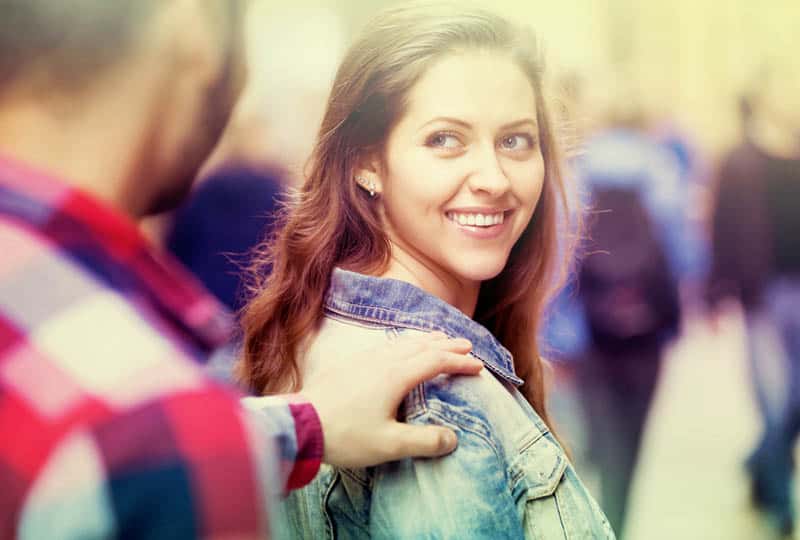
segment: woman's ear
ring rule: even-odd
[[[360,187],[368,192],[371,197],[375,197],[381,193],[383,188],[382,181],[382,177],[381,173],[383,168],[379,159],[375,155],[370,155],[359,160],[359,165],[355,171],[354,180]]]

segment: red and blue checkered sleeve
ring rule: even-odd
[[[281,396],[255,397],[242,398],[242,402],[251,415],[259,419],[255,421],[263,429],[266,436],[278,445],[277,451],[280,458],[280,473],[287,491],[303,487],[315,477],[319,469],[323,455],[324,447],[323,433],[319,418],[313,406],[297,394]]]
[[[18,533],[21,538],[60,538],[111,537],[123,533],[145,538],[268,538],[274,536],[277,520],[269,513],[276,508],[284,487],[274,458],[281,445],[263,436],[265,432],[228,392],[222,389],[207,388],[171,395],[102,420],[66,436],[50,456],[27,495],[20,517]],[[283,410],[290,410],[291,405],[283,404]],[[296,440],[292,433],[287,439]]]

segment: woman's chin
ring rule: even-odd
[[[501,273],[505,266],[505,261],[498,262],[496,261],[477,261],[473,264],[461,264],[457,270],[460,277],[463,281],[475,282],[479,283],[493,279]]]

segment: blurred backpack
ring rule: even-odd
[[[670,270],[664,245],[638,191],[630,188],[609,187],[596,189],[593,193],[593,213],[588,224],[588,252],[579,271],[578,297],[583,304],[592,340],[596,346],[602,349],[618,350],[650,344],[660,344],[677,334],[680,320],[680,308],[677,281]]]

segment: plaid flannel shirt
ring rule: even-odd
[[[201,368],[211,351],[229,339],[231,317],[190,275],[164,254],[151,248],[133,222],[85,193],[21,164],[0,158],[0,487],[0,538],[236,538],[269,537],[278,521],[268,513],[285,487],[300,487],[316,475],[322,452],[322,433],[314,408],[297,398],[246,398],[243,408],[234,392],[210,381]]]

